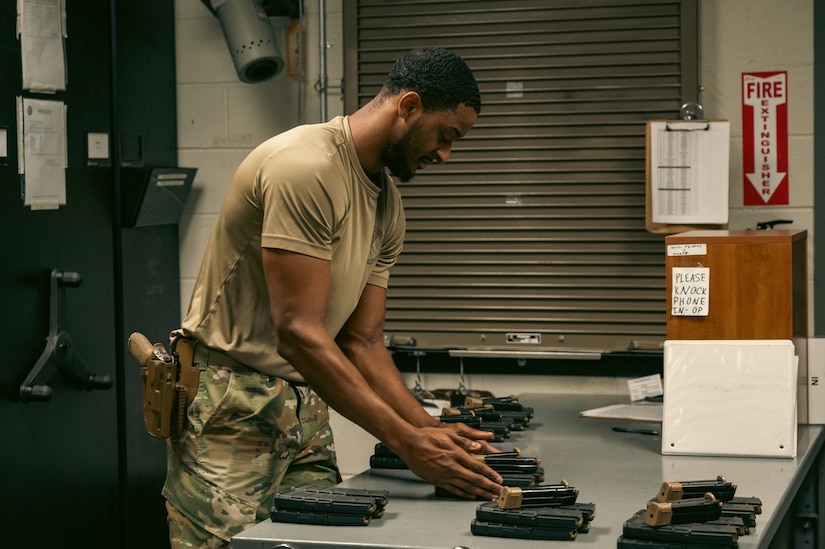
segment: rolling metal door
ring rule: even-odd
[[[398,54],[417,46],[443,46],[458,52],[473,69],[482,91],[482,112],[472,131],[456,143],[448,164],[430,167],[401,187],[409,224],[404,251],[391,277],[386,332],[391,347],[493,351],[518,354],[595,353],[659,348],[665,337],[664,237],[645,231],[645,121],[676,118],[683,103],[697,100],[697,7],[695,1],[519,0],[495,1],[355,0],[345,3],[345,109],[349,113],[376,94],[387,71]]]

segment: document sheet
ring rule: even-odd
[[[649,139],[650,186],[652,211],[651,220],[655,223],[680,224],[724,224],[728,222],[729,156],[730,126],[728,121],[652,121],[648,123]]]

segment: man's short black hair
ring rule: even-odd
[[[461,57],[449,50],[443,48],[428,47],[414,49],[398,58],[384,83],[381,94],[388,96],[410,91],[419,93],[425,110],[453,110],[462,104],[472,107],[479,115],[481,108],[481,99],[477,83],[471,71]]]

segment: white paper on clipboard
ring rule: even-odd
[[[726,456],[774,457],[792,458],[796,456],[798,363],[793,342],[789,340],[667,340],[664,345],[664,387],[662,437],[662,454]]]
[[[17,35],[20,41],[23,89],[41,93],[53,93],[59,90],[65,90],[67,80],[65,42],[67,36],[65,0],[17,0]]]
[[[672,224],[727,224],[728,218],[730,125],[728,121],[651,121],[647,127],[650,134],[648,155],[650,164],[651,219],[653,223]]]

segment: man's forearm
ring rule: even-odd
[[[376,392],[374,386],[330,338],[327,342],[316,341],[315,345],[304,342],[293,346],[279,347],[279,351],[302,375],[324,401],[345,417],[363,428],[378,439],[393,445],[393,439],[402,438],[410,429],[421,426],[412,422],[397,411],[394,405],[386,400],[385,395]]]
[[[369,385],[402,417],[411,424],[419,427],[434,426],[439,424],[439,420],[429,414],[412,394],[394,363],[389,352],[383,345],[371,348],[357,345],[342,350],[360,371]]]

